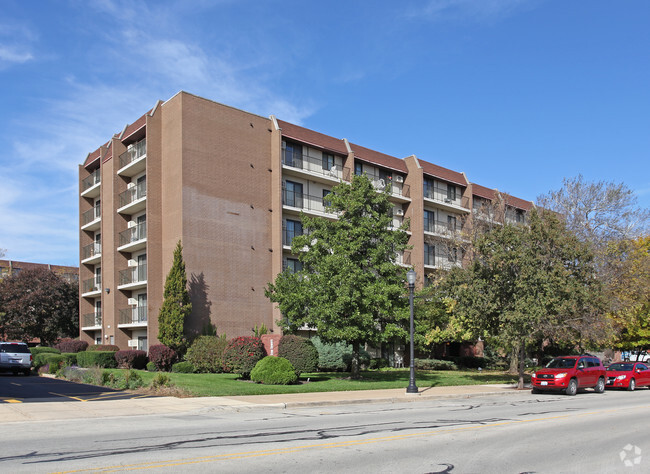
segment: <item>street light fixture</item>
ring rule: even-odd
[[[416,272],[412,269],[407,272],[407,280],[409,288],[410,323],[410,374],[409,385],[406,390],[406,393],[413,394],[418,394],[418,389],[415,383],[414,354],[414,307],[413,303],[414,297],[414,289],[416,278]]]

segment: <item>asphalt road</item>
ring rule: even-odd
[[[385,472],[454,473],[593,472],[650,472],[650,429],[647,421],[650,408],[650,389],[633,392],[581,393],[574,397],[552,394],[532,395],[528,392],[513,392],[506,395],[459,399],[445,399],[389,404],[372,404],[233,412],[220,409],[207,409],[175,415],[123,417],[47,422],[19,422],[0,425],[0,472],[81,472],[100,471],[123,472],[134,470],[165,473],[186,472]]]
[[[1,372],[0,377],[0,403],[23,403],[46,402],[76,402],[83,401],[127,399],[141,396],[136,394],[124,392],[108,388],[70,382],[65,380],[43,377],[19,375],[15,376],[9,372]]]

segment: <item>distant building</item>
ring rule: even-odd
[[[378,191],[388,190],[393,207],[393,227],[410,218],[410,249],[397,256],[396,263],[417,270],[419,287],[436,273],[463,264],[464,254],[455,244],[473,221],[488,223],[523,221],[531,203],[470,182],[466,175],[411,156],[401,159],[271,117],[259,116],[180,91],[166,102],[161,102],[88,155],[79,170],[80,290],[80,338],[88,342],[143,349],[158,342],[158,313],[163,301],[163,288],[177,241],[182,241],[193,311],[187,328],[199,333],[209,323],[229,337],[249,335],[254,327],[264,324],[275,334],[280,334],[278,309],[264,296],[264,289],[283,269],[298,270],[301,262],[291,252],[291,240],[305,231],[300,220],[301,213],[335,219],[324,204],[332,187],[359,174],[367,174]]]
[[[70,283],[77,283],[79,279],[79,268],[72,266],[66,266],[38,263],[24,262],[9,260],[0,260],[0,280],[6,277],[17,274],[21,271],[25,270],[42,269],[49,270],[61,276]]]

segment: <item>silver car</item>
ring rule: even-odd
[[[30,374],[33,357],[26,343],[19,342],[0,342],[0,370],[11,370],[16,376],[19,372],[23,372],[26,376]]]

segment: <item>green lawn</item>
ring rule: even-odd
[[[300,379],[301,384],[285,386],[264,385],[238,379],[238,375],[230,374],[193,374],[167,373],[171,381],[176,387],[186,390],[194,396],[226,396],[316,392],[407,388],[409,381],[409,369],[402,370],[372,371],[362,371],[362,380],[349,380],[349,373],[323,373],[303,374]],[[420,389],[435,386],[446,386],[509,383],[516,383],[517,377],[502,372],[482,371],[416,371],[416,384]],[[145,385],[149,385],[157,373],[143,371],[136,371],[141,375]]]

